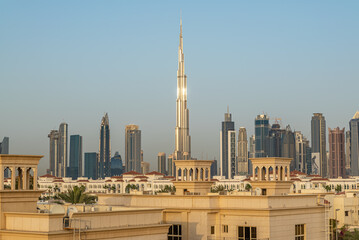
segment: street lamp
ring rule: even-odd
[[[336,209],[335,212],[335,239],[338,240],[337,230],[338,226],[336,225],[338,225],[337,220],[337,212],[341,209]]]

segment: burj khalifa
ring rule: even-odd
[[[176,118],[175,139],[175,143],[174,160],[186,160],[191,159],[191,139],[189,133],[189,111],[187,107],[187,76],[185,75],[184,62],[183,44],[182,29],[182,19],[180,25],[180,39],[178,53],[178,59],[177,82],[177,89],[176,112]]]

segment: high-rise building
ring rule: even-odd
[[[309,142],[307,139],[306,152],[306,173],[309,175],[313,173],[313,168],[312,163],[313,165],[312,156],[312,152],[311,148],[309,144]]]
[[[252,135],[249,139],[249,153],[248,168],[248,172],[250,176],[252,173],[252,163],[250,159],[253,158],[255,158],[255,135]]]
[[[88,152],[84,154],[85,163],[84,166],[84,176],[89,178],[96,179],[97,179],[98,171],[97,169],[98,165],[98,160],[99,154],[95,152]]]
[[[110,137],[109,118],[107,112],[104,117],[103,117],[101,121],[100,134],[99,148],[98,171],[98,178],[103,178],[112,176],[111,175],[111,148]]]
[[[68,165],[68,124],[66,123],[61,123],[59,129],[58,151],[58,177],[67,177],[66,172]]]
[[[295,154],[294,169],[295,169],[304,173],[307,173],[308,171],[308,161],[312,160],[310,159],[311,153],[309,156],[308,153],[307,153],[309,146],[309,142],[300,131],[296,131],[294,132],[295,138],[295,149],[296,153]]]
[[[211,166],[210,171],[211,176],[216,176],[217,174],[217,166],[218,168],[217,164],[217,160],[213,160],[213,162]]]
[[[280,124],[278,123],[274,123],[276,124],[273,124],[269,131],[268,144],[269,144],[268,151],[268,153],[267,151],[269,157],[280,157],[282,156],[283,148],[282,150],[283,145],[283,141],[282,140],[285,130],[280,128]]]
[[[329,148],[329,158],[328,162],[329,167],[329,171],[328,173],[330,178],[346,177],[345,164],[345,146],[344,127],[341,131],[338,126],[337,128],[333,129],[328,128]]]
[[[220,175],[225,177],[227,179],[233,178],[235,176],[236,172],[236,153],[235,151],[236,147],[235,128],[234,123],[231,118],[231,115],[228,111],[224,116],[224,120],[222,123],[222,128],[220,134]]]
[[[174,168],[175,167],[173,163],[173,156],[171,153],[168,157],[167,162],[167,175],[170,176],[174,176],[175,171]]]
[[[4,137],[2,142],[0,142],[0,154],[9,154],[9,137]]]
[[[347,132],[346,130],[345,139],[345,146],[346,152],[345,156],[346,160],[345,159],[346,163],[345,165],[346,171],[346,175],[349,176],[351,175],[350,166],[351,166],[350,163],[351,160],[350,149],[351,144],[350,137],[351,134],[349,130]]]
[[[319,172],[321,176],[326,177],[328,176],[327,171],[328,171],[328,167],[326,153],[326,123],[325,118],[322,113],[314,113],[312,117],[311,124],[311,133],[312,153],[319,153]]]
[[[239,130],[238,134],[237,153],[237,174],[240,175],[248,175],[248,144],[246,128],[242,127]]]
[[[349,126],[350,124],[350,162],[351,176],[359,176],[359,112],[358,110],[350,121]]]
[[[120,152],[115,152],[115,154],[111,159],[111,176],[120,176],[123,172],[123,164],[121,156],[119,153]]]
[[[291,169],[291,170],[295,170],[295,158],[296,160],[295,153],[296,155],[295,148],[295,138],[294,134],[289,125],[288,124],[285,130],[282,135],[282,152],[280,157],[291,158],[292,160],[290,165]]]
[[[141,162],[141,169],[140,173],[145,174],[149,173],[150,165],[150,163],[146,162],[142,161],[144,162]]]
[[[166,174],[166,154],[163,152],[159,152],[158,155],[158,172],[165,174]]]
[[[175,150],[173,156],[174,160],[182,160],[191,159],[191,139],[189,133],[189,111],[187,108],[187,77],[185,74],[184,57],[183,48],[182,25],[182,20],[180,26],[180,39],[178,53],[178,59],[177,82],[176,118],[175,139]]]
[[[50,130],[52,131],[48,134],[49,140],[49,172],[50,174],[55,176],[59,176],[58,170],[59,165],[58,156],[59,158],[58,148],[59,132],[56,130]]]
[[[71,135],[70,138],[70,151],[69,166],[67,172],[67,177],[71,177],[73,179],[77,179],[77,178],[82,176],[82,136],[78,135]]]
[[[127,125],[125,129],[125,162],[126,172],[132,171],[141,172],[141,131],[137,125]]]
[[[257,115],[256,119],[255,120],[255,156],[256,158],[263,157],[267,157],[269,154],[268,150],[269,146],[269,118],[264,114],[260,115]]]

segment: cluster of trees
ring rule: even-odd
[[[337,185],[334,189],[336,193],[338,193],[342,191],[342,186],[341,185]],[[331,191],[331,189],[332,189],[330,185],[325,185],[327,186],[323,186],[327,192]]]
[[[221,192],[226,190],[230,192],[235,190],[233,189],[224,189],[226,188],[222,185],[218,185],[218,186],[211,187],[211,191],[212,193],[216,193]],[[251,185],[247,183],[245,187],[246,192],[247,191],[249,191],[253,188],[252,187]]]
[[[83,186],[77,187],[79,186],[75,186],[71,189],[68,189],[66,192],[62,193],[58,193],[55,195],[51,197],[52,196],[48,196],[41,198],[41,197],[38,199],[43,200],[48,200],[52,199],[54,200],[58,200],[57,203],[62,204],[61,200],[68,203],[75,204],[83,203],[86,204],[91,204],[96,203],[97,199],[97,196],[85,193],[86,189],[86,187],[82,185]],[[55,188],[49,187],[49,191],[55,190],[53,191],[57,192],[61,190],[57,186],[56,185]]]
[[[165,186],[164,188],[159,190],[159,191],[156,192],[160,193],[175,193],[176,191],[176,190],[175,186],[173,186],[165,185]]]

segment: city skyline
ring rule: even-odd
[[[307,29],[312,35],[314,30],[322,29],[321,36],[314,34],[311,44],[305,44],[306,37],[297,42],[292,36],[297,36],[283,20],[294,20],[285,13],[269,19],[274,35],[264,43],[254,36],[261,36],[250,31],[250,27],[255,27],[256,31],[267,31],[259,25],[245,20],[253,19],[249,14],[239,17],[228,8],[229,16],[219,21],[219,15],[209,16],[216,10],[213,3],[205,7],[208,11],[201,21],[196,20],[188,4],[183,5],[184,32],[186,36],[186,71],[189,77],[188,95],[191,112],[190,124],[191,128],[193,157],[219,160],[219,147],[218,134],[224,110],[228,104],[237,128],[246,127],[249,138],[254,132],[253,121],[256,115],[268,112],[271,125],[275,117],[282,117],[283,127],[290,123],[293,131],[300,131],[310,140],[310,118],[314,112],[322,112],[326,119],[326,126],[332,128],[338,127],[349,129],[349,121],[359,108],[353,99],[357,86],[358,72],[355,68],[358,49],[356,43],[358,39],[350,10],[345,17],[330,14],[342,10],[343,6],[334,11],[334,6],[328,4],[319,14],[327,23],[314,17],[319,9],[318,4],[313,4],[313,11],[305,11],[306,4],[300,4],[298,12],[309,14],[306,23],[294,22],[294,26],[300,27],[302,35]],[[109,31],[102,32],[103,37],[96,40],[115,48],[115,53],[126,52],[115,59],[104,46],[93,50],[93,39],[73,55],[80,69],[76,70],[63,62],[67,54],[72,57],[71,49],[77,46],[69,41],[57,42],[52,36],[47,39],[49,45],[39,46],[39,39],[37,35],[25,42],[24,47],[39,49],[36,54],[29,50],[18,54],[16,49],[18,42],[8,43],[16,37],[26,33],[21,24],[23,19],[16,20],[1,10],[0,19],[8,17],[11,21],[1,23],[2,28],[12,24],[18,32],[6,28],[6,37],[0,40],[8,48],[0,58],[1,79],[5,79],[3,100],[9,103],[3,108],[4,116],[0,124],[0,138],[7,136],[11,139],[11,153],[24,154],[42,154],[46,156],[40,163],[40,174],[48,167],[48,132],[64,120],[68,125],[69,135],[79,134],[83,137],[84,153],[98,150],[98,122],[103,112],[109,112],[111,119],[111,146],[124,157],[124,127],[131,123],[138,124],[143,132],[142,139],[145,161],[151,163],[151,169],[155,169],[158,152],[172,153],[174,145],[176,78],[175,74],[177,57],[179,12],[177,6],[164,5],[171,10],[169,15],[163,14],[150,21],[146,31],[137,21],[130,28],[121,25],[128,41],[136,39],[140,52],[124,51],[119,45],[135,46],[119,40],[122,35],[114,35]],[[74,85],[66,91],[62,101],[50,99],[54,92],[49,90],[59,81]],[[102,90],[98,80],[112,85],[107,100],[100,100],[100,107],[90,97]],[[132,96],[124,89],[134,83],[138,88],[140,97],[129,104],[125,100]],[[326,96],[322,91],[326,93],[340,89],[343,93],[334,104],[325,104],[334,96]],[[49,29],[49,25],[38,25],[44,15],[40,15],[31,21],[39,32]],[[226,47],[226,39],[219,36],[231,34],[228,25],[240,28],[236,36],[235,32]],[[64,54],[57,52],[53,56],[45,53],[56,44],[64,48]],[[242,6],[254,16],[258,17],[252,4],[232,4],[238,7]],[[152,56],[163,45],[162,51],[147,65],[140,59]],[[304,63],[309,58],[302,55],[311,51],[299,53],[298,49],[307,50],[306,46],[314,52],[314,56],[309,54],[311,64]],[[94,55],[87,60],[78,57],[82,50]],[[343,39],[337,37],[328,42],[322,40],[339,33],[344,34]],[[336,26],[342,25],[353,32],[329,27],[337,20]],[[95,68],[92,64],[98,56],[105,62]],[[74,97],[75,90],[85,90],[80,99]],[[282,99],[292,97],[289,111]],[[334,62],[320,57],[320,52],[333,57]],[[7,8],[18,9],[18,4],[3,3]],[[242,88],[248,89],[247,94],[233,95]],[[55,5],[45,4],[47,8],[56,13]],[[267,50],[261,55],[255,51],[256,47]],[[290,42],[275,43],[281,36]],[[75,29],[65,23],[63,31]],[[85,39],[77,34],[72,39],[79,41]],[[277,83],[282,91],[273,97],[273,91],[278,91]],[[266,86],[264,90],[257,88],[258,82]],[[36,61],[32,64],[26,62],[32,56]],[[129,4],[123,8],[135,9],[135,5]],[[279,27],[285,28],[287,34],[281,34]],[[90,29],[85,27],[84,36],[88,36]],[[170,20],[159,28],[154,25]],[[139,21],[148,17],[148,13],[139,17]],[[281,7],[291,11],[291,4]],[[229,84],[234,86],[230,89],[220,86]],[[235,23],[229,24],[229,17],[233,17]],[[253,92],[259,92],[259,97],[253,98]],[[149,68],[154,68],[156,72],[147,73]],[[99,78],[104,71],[107,79]],[[28,86],[29,79],[36,89]],[[247,45],[249,40],[256,40],[253,44]],[[274,57],[273,63],[269,63],[269,57]],[[47,15],[51,24],[55,20]],[[82,21],[75,21],[82,28]],[[147,43],[142,34],[148,35]],[[66,88],[59,86],[59,93]],[[71,20],[76,16],[69,12]],[[93,21],[89,16],[85,15],[85,19]],[[16,56],[21,58],[15,65]],[[272,55],[277,49],[278,57]],[[16,99],[18,93],[25,95]],[[231,50],[235,53],[223,55]],[[110,9],[102,6],[104,12]],[[30,12],[22,11],[28,17]],[[27,90],[34,90],[30,96]],[[239,25],[244,21],[248,26]],[[67,107],[57,107],[61,103]],[[25,121],[23,114],[29,116]],[[215,45],[218,49],[208,48]],[[194,10],[200,6],[194,4]],[[237,43],[241,36],[245,38]],[[93,26],[95,30],[101,26]],[[116,60],[113,64],[109,59]],[[147,82],[139,79],[146,78]],[[314,23],[314,27],[307,24]],[[156,141],[151,140],[156,136]]]

